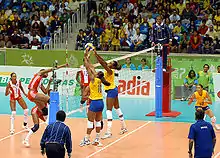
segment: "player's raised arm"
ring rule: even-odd
[[[92,71],[90,66],[91,66],[89,63],[86,52],[84,58],[84,63],[89,76],[91,80],[94,80],[95,75],[94,74]]]
[[[55,68],[52,68],[48,69],[42,70],[39,72],[38,73],[39,75],[43,75],[47,73],[51,72],[55,69],[55,70],[66,67],[69,65],[67,64],[62,64],[64,65],[60,65]]]
[[[97,55],[96,49],[94,49],[94,53],[98,61],[104,68],[107,72],[107,73],[111,75],[112,73],[112,71],[108,66],[107,62],[105,61],[104,60],[98,53]]]

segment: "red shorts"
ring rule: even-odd
[[[37,114],[38,118],[45,122],[46,121],[41,110],[39,110],[37,105],[33,107],[31,111],[31,114]]]
[[[34,102],[34,100],[36,96],[36,95],[38,92],[30,90],[29,89],[28,95],[28,99],[33,102]]]
[[[17,101],[23,98],[22,97],[20,94],[16,99],[13,95],[12,95],[10,95],[10,101]]]

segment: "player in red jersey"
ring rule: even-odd
[[[39,123],[41,119],[44,122],[46,122],[47,116],[44,116],[44,115],[42,111],[39,107],[40,106],[35,105],[32,109],[31,112],[32,118],[34,125],[29,131],[29,132],[23,141],[23,144],[27,147],[31,146],[29,144],[29,142],[30,136],[34,133],[39,129]],[[45,92],[46,92],[45,95],[48,94],[49,97],[50,95],[50,87],[52,80],[52,78],[50,79]],[[49,109],[48,108],[47,103],[46,105],[45,103],[45,108]]]
[[[85,103],[88,98],[89,94],[87,94],[86,89],[89,85],[90,81],[90,79],[87,71],[85,67],[83,65],[79,68],[81,68],[81,70],[77,72],[76,76],[76,80],[80,83],[81,93],[81,98],[80,105],[81,103],[80,107],[82,108],[84,103]]]
[[[26,97],[27,97],[27,95],[24,90],[21,84],[21,81],[17,80],[17,76],[14,72],[10,74],[11,77],[10,82],[8,82],[5,93],[5,96],[8,96],[10,93],[10,102],[11,114],[11,118],[10,116],[11,122],[10,133],[11,135],[14,134],[15,130],[14,129],[14,122],[16,114],[16,101],[17,101],[24,111],[24,117],[23,128],[29,128],[27,127],[28,119],[28,109],[26,103],[22,97],[21,94],[21,90]]]
[[[53,71],[54,69],[54,68],[51,68],[49,69],[42,69],[37,73],[35,74],[30,83],[28,87],[29,90],[28,95],[28,99],[36,104],[42,111],[45,116],[48,115],[48,109],[44,106],[50,101],[50,97],[46,95],[44,95],[47,93],[45,88],[42,83],[41,84],[43,78],[47,78],[48,77],[48,73]],[[56,67],[58,68],[55,68],[56,69],[59,69],[67,66],[67,64],[62,65]],[[38,91],[39,87],[43,92],[45,94],[40,93]]]

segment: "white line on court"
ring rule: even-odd
[[[132,134],[146,126],[150,123],[152,122],[150,121],[149,121],[145,123],[141,126],[135,129],[121,137],[113,142],[109,144],[97,151],[93,153],[86,157],[86,158],[90,158],[95,155],[106,149],[111,146],[123,139]]]
[[[214,157],[214,158],[218,158],[220,156],[220,152],[218,152]]]
[[[22,130],[13,134],[14,135],[10,135],[0,139],[0,142],[5,140],[9,138],[17,135],[23,132],[27,131],[27,129],[23,129],[25,130]],[[73,111],[67,113],[67,116],[74,113],[79,112],[87,107],[85,105],[83,108],[79,108],[75,110],[71,110]],[[47,123],[45,122],[41,122],[40,125]]]

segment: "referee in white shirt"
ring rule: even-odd
[[[40,145],[41,147],[41,151],[42,155],[46,154],[48,158],[64,158],[65,156],[65,151],[64,144],[66,147],[69,158],[71,158],[72,149],[72,145],[71,134],[69,127],[66,125],[64,123],[66,116],[65,112],[63,111],[58,111],[56,115],[56,122],[52,124],[47,126],[42,137]]]

